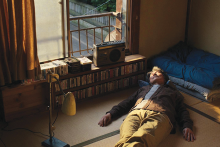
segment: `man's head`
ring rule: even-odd
[[[156,66],[154,66],[151,72],[148,72],[147,75],[148,78],[150,83],[153,84],[155,84],[164,85],[169,79],[168,75],[161,69]]]

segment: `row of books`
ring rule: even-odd
[[[114,68],[110,69],[108,69],[101,71],[84,75],[67,79],[64,80],[60,80],[61,87],[63,90],[66,89],[77,87],[93,83],[100,81],[106,80],[123,75],[124,75],[137,72],[138,71],[144,70],[144,64],[143,62],[139,62],[137,63],[131,64]],[[55,87],[55,92],[60,91],[59,85],[56,82]]]
[[[67,75],[68,73],[68,64],[62,60],[56,60],[54,61],[53,61],[45,63],[40,64],[41,70],[41,74],[37,75],[35,78],[31,79],[27,79],[22,81],[23,84],[30,84],[35,81],[44,80],[46,79],[46,75],[49,70],[53,73],[58,74],[60,76]]]
[[[142,70],[144,70],[144,62],[137,62],[139,63],[135,63],[118,67],[112,69],[108,69],[104,71],[101,71],[101,73],[94,73],[98,75],[92,75],[92,77],[90,78],[89,77],[86,83],[86,81],[79,84],[81,85],[90,84],[88,83],[96,82],[100,80],[104,80],[110,78],[116,77],[121,75],[133,73]],[[35,77],[35,79],[29,79],[23,80],[23,84],[29,84],[35,81],[41,80],[45,80],[46,79],[46,75],[49,69],[52,73],[59,74],[59,76],[67,75],[68,73],[68,64],[63,60],[56,60],[46,63],[44,63],[40,64],[41,70],[41,74]],[[82,78],[85,79],[85,77]],[[90,81],[88,80],[90,79]]]
[[[132,86],[133,85],[137,85],[139,79],[140,80],[144,80],[144,74],[140,74],[140,75],[133,76],[117,80],[106,83],[105,83],[98,85],[97,85],[83,89],[75,91],[73,91],[73,93],[75,97],[76,101],[82,99],[90,97],[95,96],[106,93],[107,92],[115,91],[116,90],[121,89]],[[62,105],[64,98],[64,96],[63,95],[60,95],[56,96],[56,102],[57,102],[60,104],[58,105]]]
[[[49,69],[50,70],[51,70],[52,73],[57,74],[60,76],[67,75],[68,73],[68,64],[66,63],[62,60],[56,60],[51,62],[40,64],[41,68],[41,73],[38,77],[37,76],[38,80],[42,80],[46,79],[46,75]]]

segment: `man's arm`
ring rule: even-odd
[[[183,138],[188,141],[192,141],[193,142],[196,138],[194,134],[192,129],[193,127],[193,122],[190,117],[189,113],[186,108],[184,103],[183,102],[183,98],[184,98],[181,93],[178,92],[177,97],[178,97],[176,109],[177,110],[178,122],[181,127],[182,127],[183,131]]]
[[[105,113],[107,114],[103,116],[98,123],[98,125],[102,127],[105,126],[109,125],[111,123],[112,119],[118,118],[119,117],[129,112],[129,111],[134,105],[137,99],[138,94],[142,91],[142,88],[138,90],[133,94],[126,99],[121,102],[117,105],[113,106],[111,110]]]

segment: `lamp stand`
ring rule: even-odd
[[[54,137],[50,138],[52,139],[52,143],[50,140],[51,139],[48,139],[43,142],[42,141],[42,146],[49,147],[70,147],[70,145],[65,143],[65,142],[62,141]]]
[[[51,83],[57,80],[55,78],[54,80],[54,75],[57,79],[57,77],[59,78],[57,74],[52,75],[51,71],[48,71],[47,76],[47,82],[49,83],[50,87],[50,99],[49,114],[49,130],[50,138],[42,142],[42,146],[49,147],[70,147],[70,145],[65,143],[66,142],[63,142],[60,140],[52,136],[53,130],[55,130],[55,128],[56,127],[52,126],[52,105],[51,90],[51,85],[52,85]]]

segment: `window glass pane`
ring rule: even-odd
[[[62,6],[59,2],[61,1],[59,0],[36,0],[35,3],[36,23],[37,44],[38,50],[38,55],[40,62],[41,62],[54,59],[61,58],[63,57],[63,52],[62,31],[62,15],[61,10]]]
[[[78,30],[78,20],[74,20],[70,21],[70,29],[71,31]]]
[[[75,51],[73,52],[78,51],[79,51],[79,36],[78,38],[79,34],[78,31],[76,32],[71,33],[72,39],[72,51]]]
[[[87,43],[90,50],[93,46],[93,44],[98,44],[104,42],[108,42],[110,37],[110,41],[122,40],[121,39],[126,42],[125,34],[126,36],[126,32],[122,33],[123,36],[121,38],[121,34],[116,38],[118,32],[120,32],[125,31],[126,27],[126,15],[123,15],[123,19],[124,20],[120,19],[121,20],[119,24],[115,24],[118,20],[116,21],[117,18],[111,14],[110,18],[109,16],[102,16],[90,18],[83,18],[81,17],[79,23],[78,20],[71,20],[70,23],[70,31],[75,33],[72,33],[71,42],[73,43],[71,50],[71,51],[76,52],[80,51],[81,50],[81,54],[85,54],[83,53],[82,53],[85,48],[87,53]],[[99,14],[104,14],[110,12],[116,12],[116,0],[69,0],[69,10],[70,18],[76,19],[78,15],[79,16],[83,16],[90,15],[88,16]],[[123,14],[127,13],[126,12],[126,0],[118,0],[117,3],[119,3],[118,6],[122,4],[124,8],[123,10]],[[120,25],[119,25],[123,20],[122,26],[122,31],[116,31],[114,26],[120,27]],[[79,36],[80,38],[80,48],[79,45]],[[89,54],[93,52],[89,50]],[[80,32],[80,35],[77,33]],[[118,7],[121,8],[121,6]],[[109,26],[110,23],[110,28]],[[81,31],[78,30],[80,29]]]

